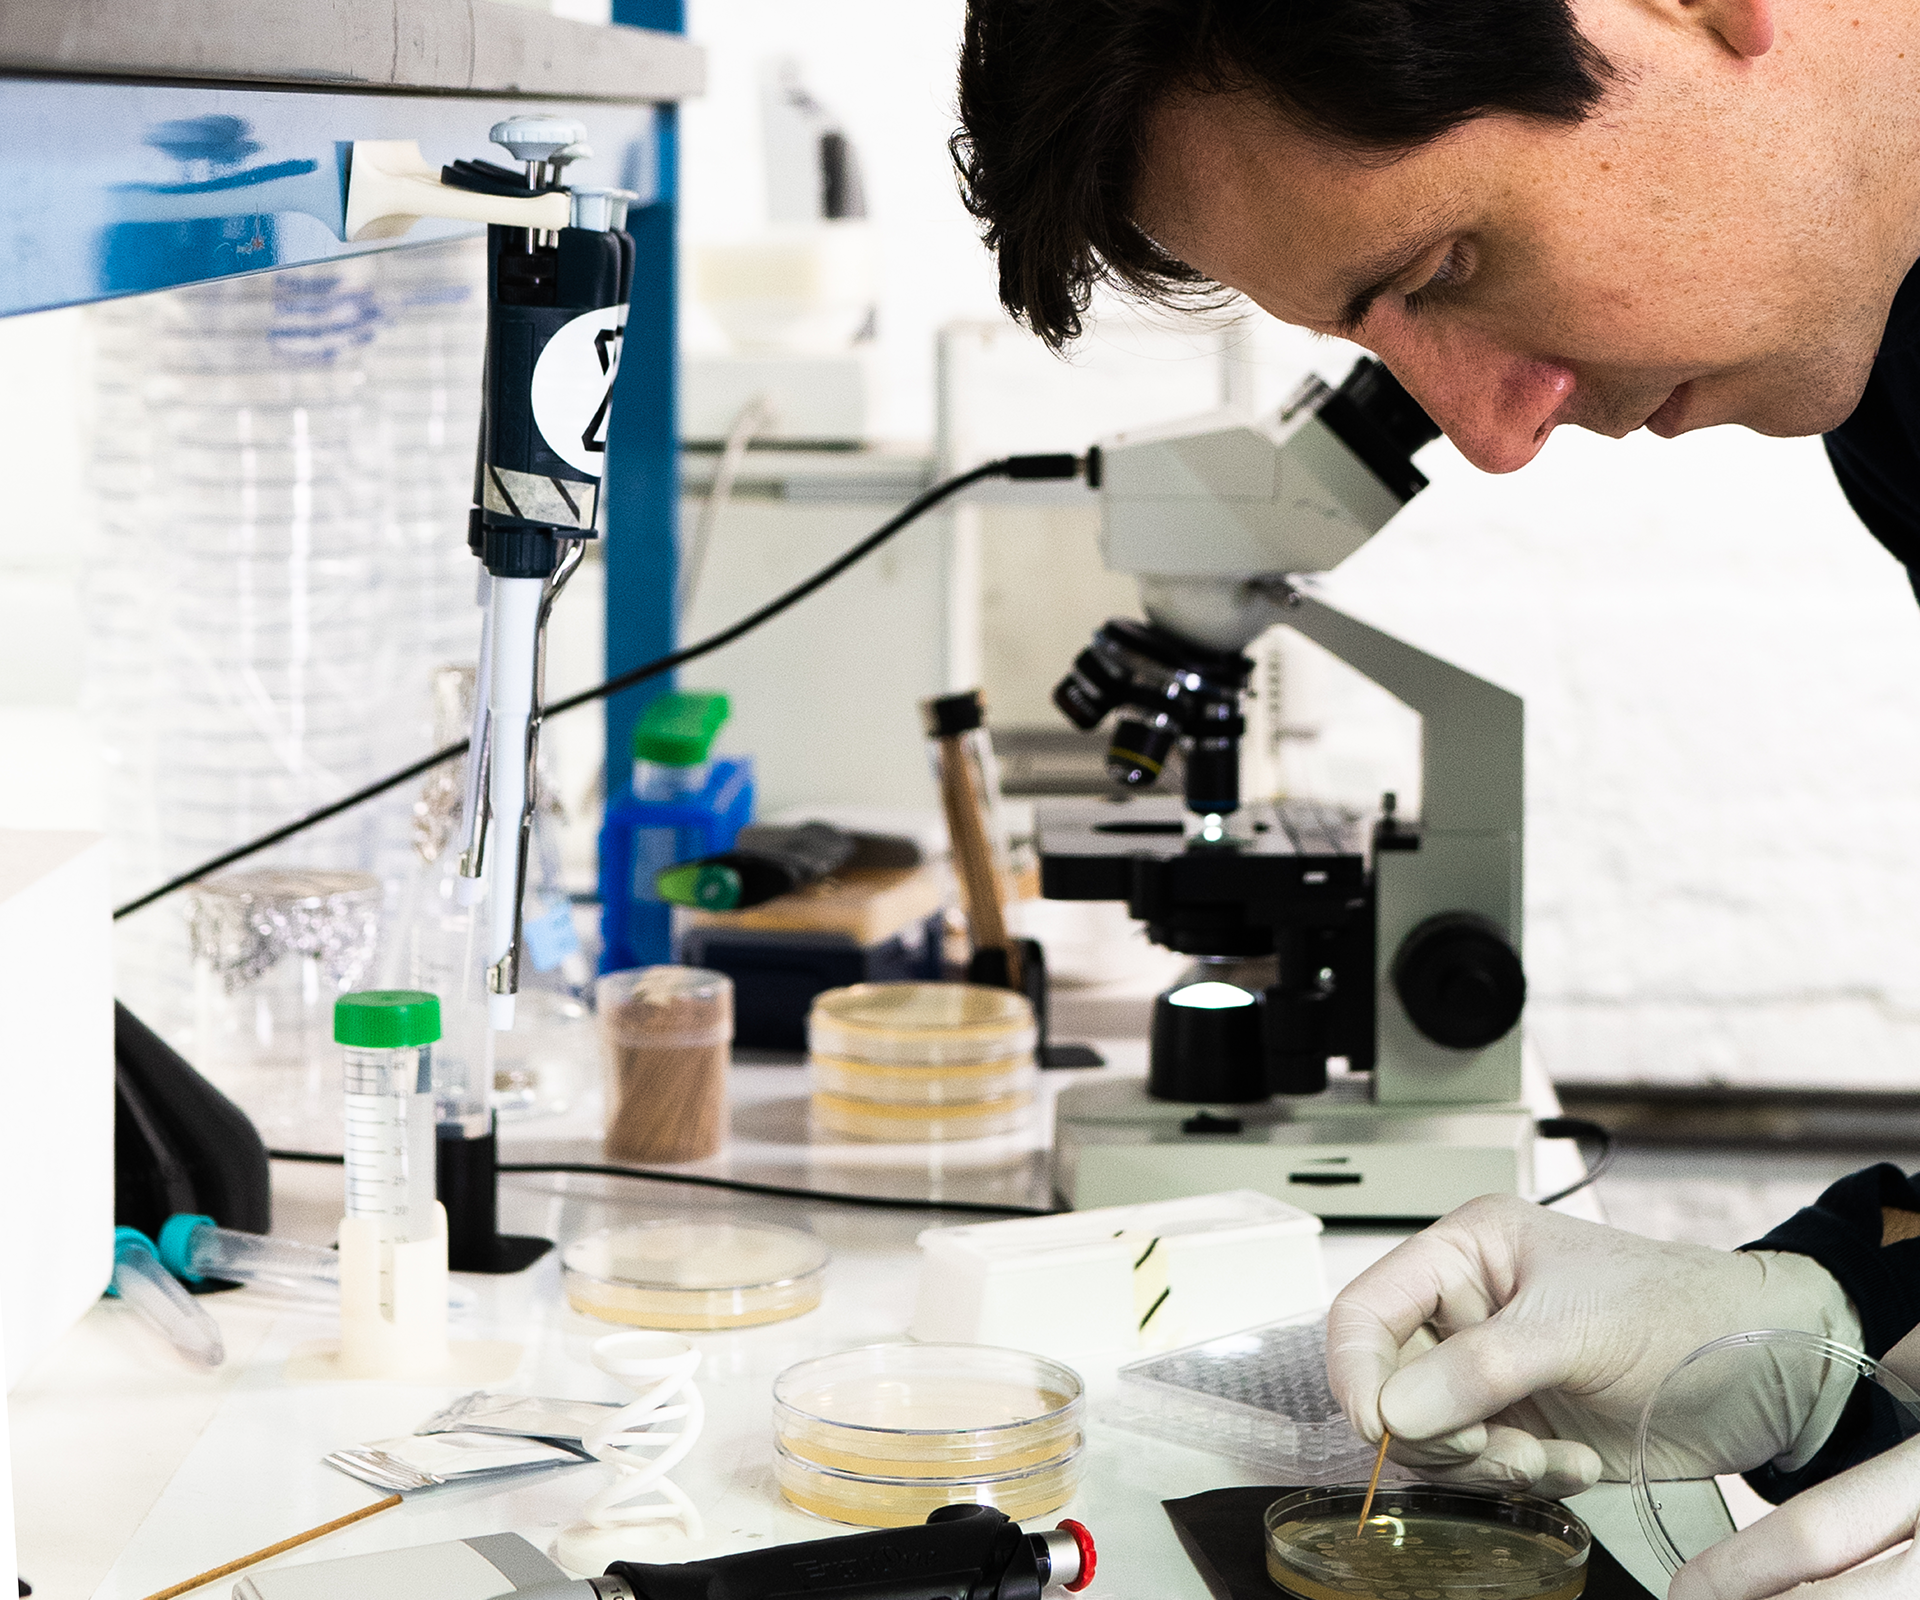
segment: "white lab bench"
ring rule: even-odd
[[[21,1571],[43,1600],[135,1600],[371,1502],[376,1492],[320,1463],[329,1450],[406,1433],[461,1389],[412,1384],[289,1385],[280,1375],[290,1351],[337,1326],[325,1312],[239,1290],[202,1300],[224,1328],[229,1360],[214,1374],[192,1372],[118,1304],[104,1300],[18,1385],[10,1401]],[[832,1249],[822,1306],[801,1318],[760,1328],[692,1335],[702,1349],[707,1428],[676,1479],[706,1516],[705,1543],[664,1545],[646,1559],[662,1560],[845,1532],[782,1503],[773,1480],[769,1386],[780,1369],[807,1356],[904,1336],[915,1291],[920,1230],[962,1218],[769,1199],[624,1179],[519,1175],[501,1180],[502,1228],[568,1241],[607,1225],[666,1215],[753,1217],[814,1230]],[[734,1067],[734,1136],[726,1155],[694,1168],[817,1187],[1035,1203],[1044,1200],[1044,1128],[994,1151],[989,1166],[941,1152],[908,1167],[897,1150],[806,1144],[803,1071],[787,1065]],[[1203,1600],[1207,1592],[1158,1502],[1263,1477],[1226,1458],[1102,1426],[1099,1396],[1112,1373],[1088,1369],[1091,1417],[1086,1480],[1067,1511],[1095,1531],[1101,1554],[1092,1600]],[[546,1547],[603,1479],[597,1463],[528,1476],[508,1484],[439,1488],[277,1559],[290,1564],[509,1530]],[[526,1348],[512,1390],[587,1398],[624,1398],[590,1362],[592,1341],[614,1329],[566,1306],[556,1252],[517,1277],[455,1279],[473,1298],[455,1317],[455,1336],[518,1339]],[[339,1167],[275,1165],[275,1231],[328,1243],[341,1210]],[[1324,1235],[1329,1279],[1342,1285],[1396,1244],[1402,1232],[1340,1228]],[[547,1137],[511,1140],[504,1159],[597,1159],[591,1143]],[[1570,1142],[1541,1145],[1539,1182],[1558,1185],[1580,1171]],[[1098,1040],[1114,1071],[1144,1071],[1140,1040]],[[1532,1097],[1550,1111],[1552,1091],[1535,1071]],[[199,1592],[225,1600],[232,1578]],[[1596,1216],[1590,1195],[1565,1204]]]

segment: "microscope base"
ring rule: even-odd
[[[1062,1091],[1055,1106],[1053,1188],[1076,1209],[1171,1199],[1232,1189],[1255,1189],[1325,1218],[1422,1221],[1436,1218],[1479,1194],[1530,1192],[1534,1117],[1521,1106],[1379,1106],[1353,1092],[1243,1105],[1203,1106],[1154,1100],[1142,1079],[1075,1084]]]

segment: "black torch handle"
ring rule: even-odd
[[[857,1595],[863,1600],[1039,1600],[1049,1581],[1042,1538],[1026,1534],[996,1508],[974,1505],[944,1507],[926,1524],[753,1550],[686,1564],[660,1565],[620,1562],[607,1568],[607,1576],[624,1580],[638,1600],[767,1600],[771,1597]]]

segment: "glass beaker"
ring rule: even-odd
[[[193,958],[195,997],[192,1061],[247,1112],[269,1146],[335,1150],[340,1139],[333,1031],[333,1004],[368,973],[376,956],[382,900],[380,880],[368,873],[300,868],[258,868],[227,874],[193,887],[188,932]]]

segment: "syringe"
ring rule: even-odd
[[[109,1292],[141,1315],[187,1359],[208,1368],[219,1366],[224,1360],[224,1343],[218,1326],[162,1265],[150,1240],[140,1231],[125,1226],[115,1229],[114,1266]]]

